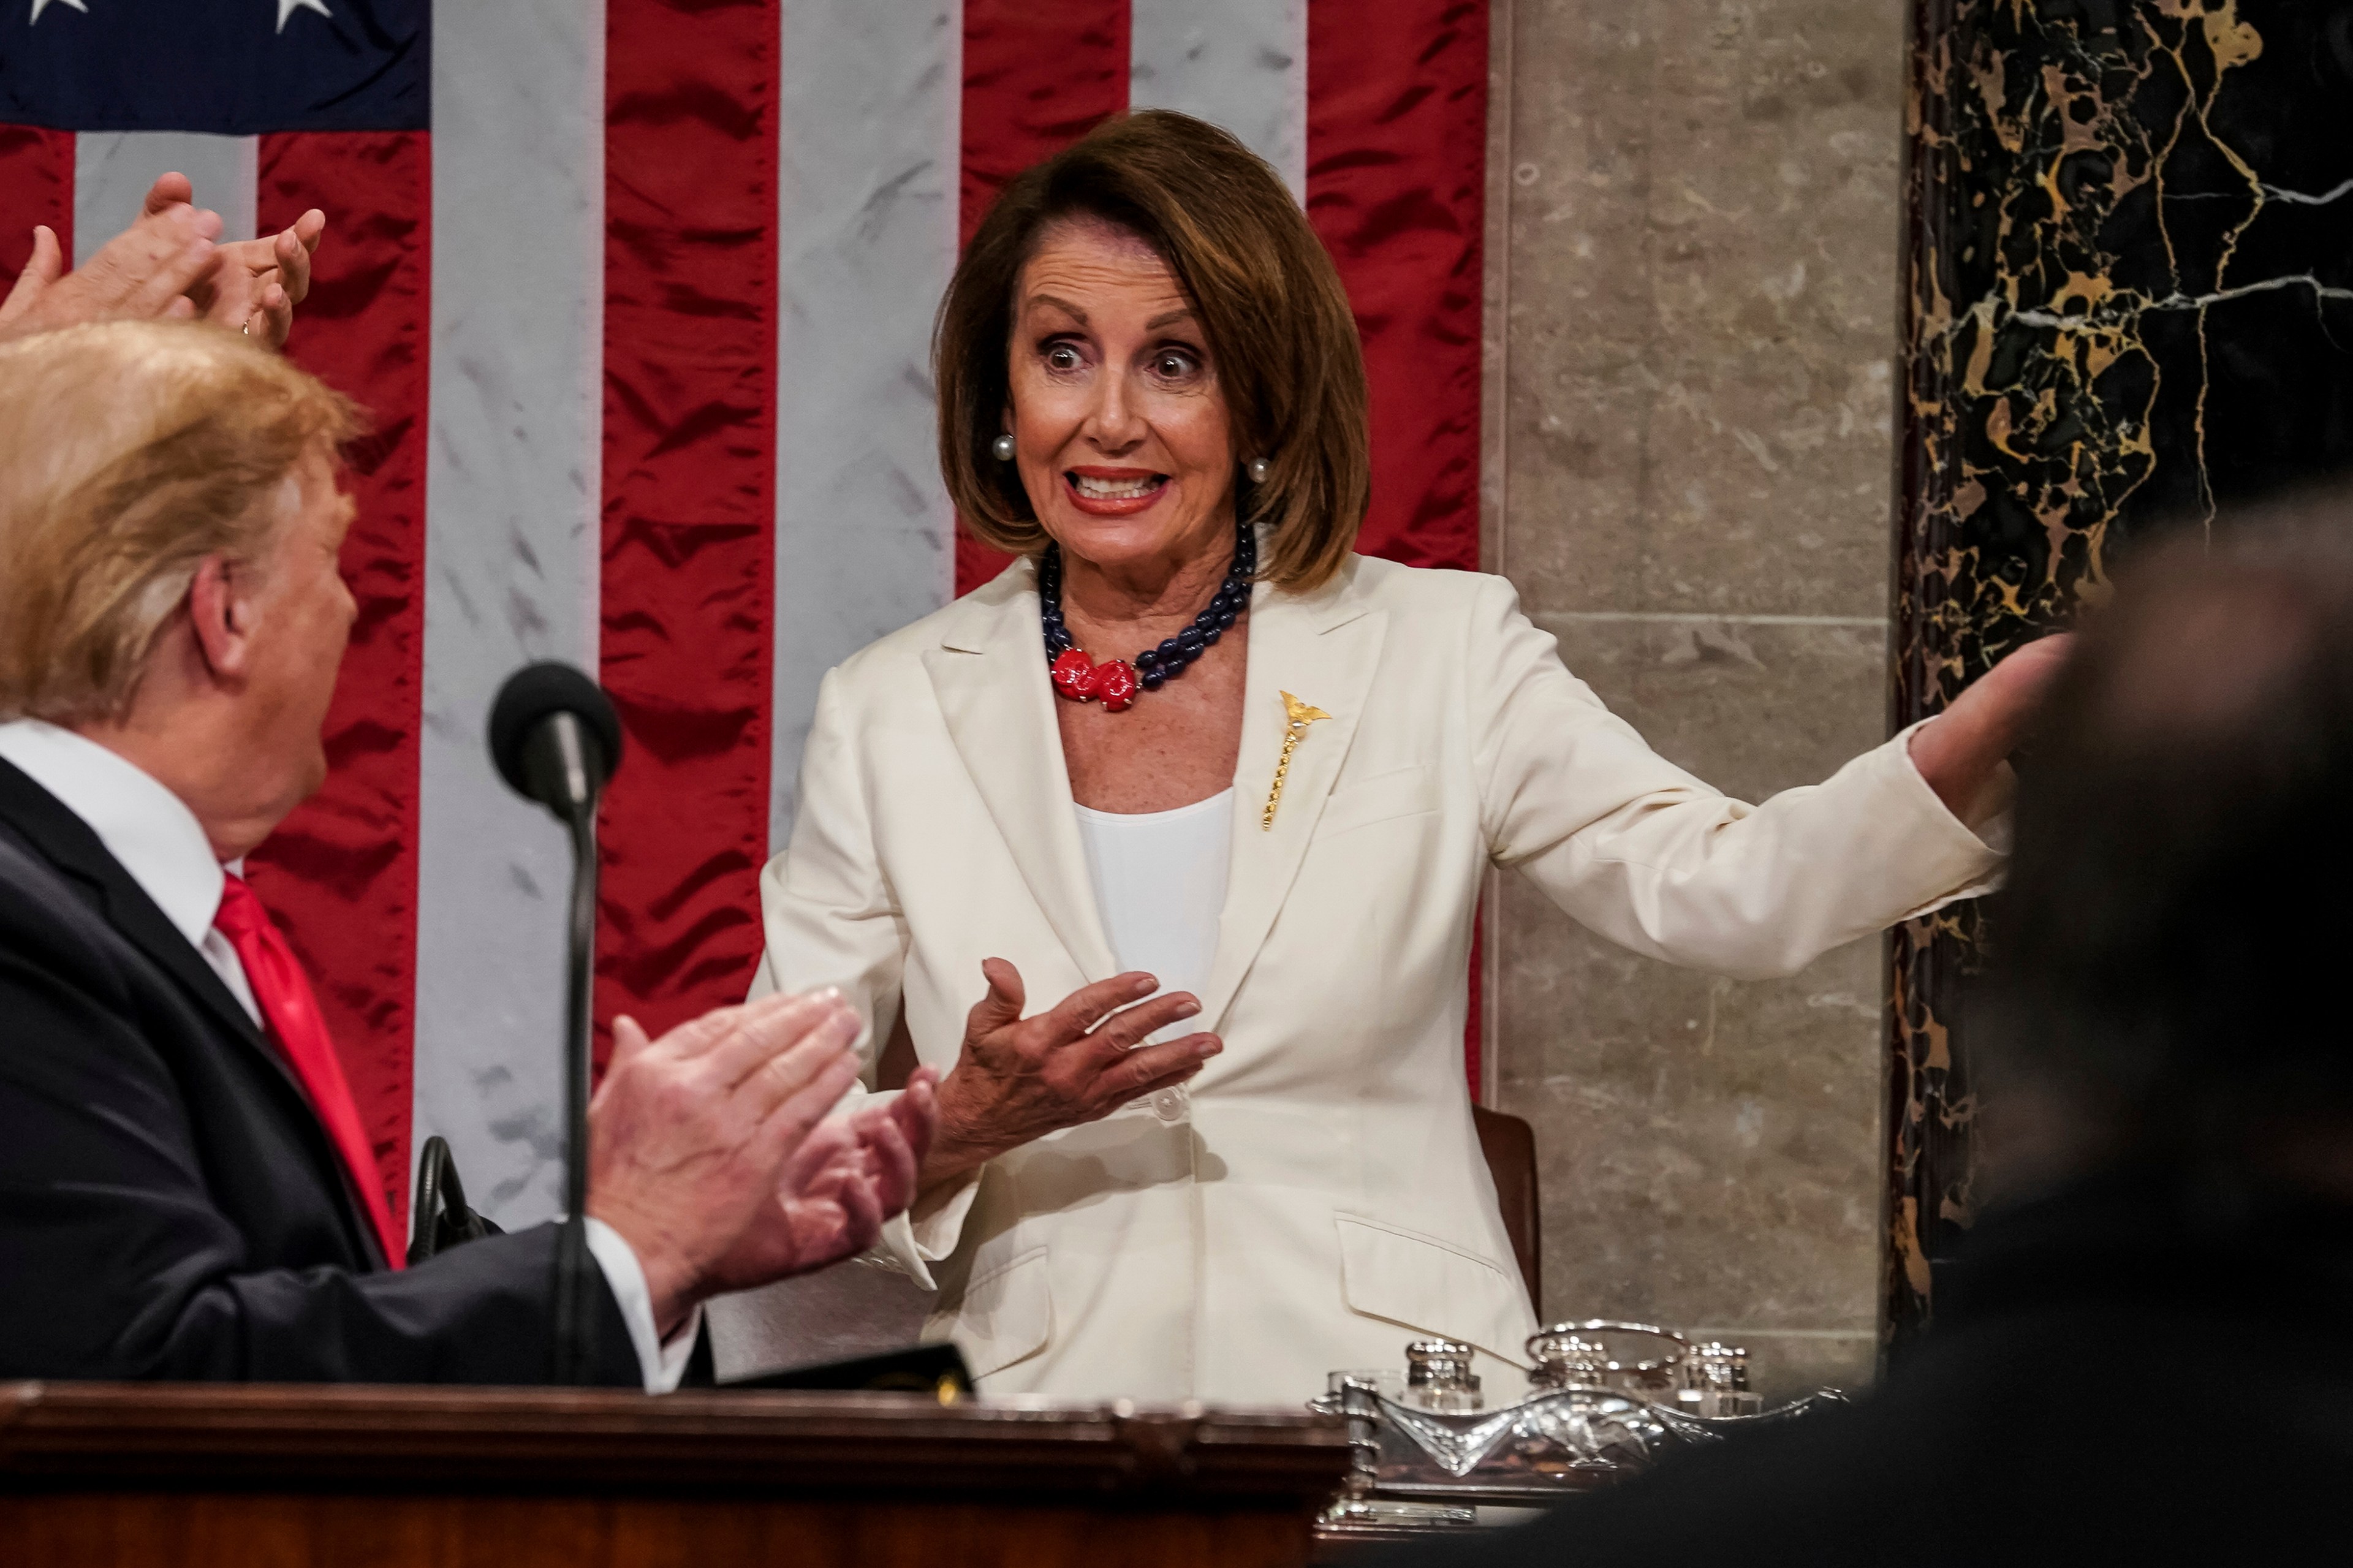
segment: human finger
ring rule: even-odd
[[[1189,993],[1180,992],[1155,997],[1113,1015],[1092,1032],[1091,1040],[1105,1048],[1121,1051],[1131,1049],[1166,1026],[1199,1014],[1199,1001]]]
[[[650,1039],[642,1026],[633,1016],[623,1015],[616,1017],[613,1026],[613,1047],[607,1068],[607,1077],[631,1061],[650,1046]]]
[[[1150,995],[1159,988],[1156,977],[1142,972],[1131,972],[1084,986],[1068,995],[1043,1016],[1055,1043],[1063,1043],[1087,1034],[1117,1008]]]
[[[176,172],[169,172],[159,175],[152,184],[142,205],[142,216],[159,215],[174,205],[193,204],[193,184],[185,174]]]
[[[923,1068],[913,1075],[903,1091],[890,1102],[889,1111],[919,1163],[927,1153],[938,1125],[937,1069]]]
[[[846,1060],[852,1079],[859,1070],[858,1058],[849,1047],[859,1029],[856,1016],[846,1008],[827,1016],[766,1059],[737,1084],[728,1086],[728,1092],[744,1095],[754,1115],[763,1117],[773,1105],[799,1092],[808,1084]]]
[[[1199,1063],[1183,1068],[1161,1074],[1118,1093],[1096,1099],[1092,1106],[1093,1115],[1106,1115],[1135,1101],[1146,1100],[1166,1089],[1180,1088],[1198,1075]]]
[[[218,242],[217,247],[227,262],[262,280],[275,276],[279,267],[276,251],[282,236],[265,236],[244,240]]]
[[[835,1197],[844,1213],[846,1222],[838,1256],[844,1257],[867,1249],[879,1237],[885,1216],[897,1211],[886,1204],[874,1180],[862,1174],[843,1184]]]
[[[781,1169],[827,1118],[857,1075],[855,1058],[844,1056],[839,1058],[799,1090],[784,1098],[767,1110],[749,1141],[748,1153],[759,1164]]]
[[[39,295],[63,273],[62,250],[54,231],[47,226],[35,226],[32,252],[5,300],[0,300],[0,325],[29,310]]]
[[[292,302],[299,304],[308,294],[313,276],[313,256],[322,237],[327,217],[322,210],[314,208],[305,212],[293,226],[280,233],[276,243],[275,258],[280,270],[281,283]]]
[[[1173,1041],[1133,1050],[1096,1077],[1091,1091],[1098,1097],[1109,1096],[1115,1104],[1192,1077],[1208,1058],[1222,1051],[1222,1043],[1214,1034],[1199,1033]]]
[[[1009,962],[1000,958],[984,959],[981,967],[987,992],[968,1014],[967,1038],[980,1038],[1020,1020],[1026,999],[1026,988],[1018,969]]]
[[[829,990],[805,994],[775,994],[737,1008],[727,1027],[705,1053],[702,1067],[715,1089],[731,1089],[821,1025],[835,1010],[848,1011],[836,992]]]
[[[708,1055],[736,1037],[734,1033],[745,1019],[756,1021],[792,1004],[797,999],[790,994],[774,994],[749,1002],[713,1009],[671,1029],[657,1042],[668,1055],[681,1062]]]
[[[272,284],[264,289],[257,318],[262,326],[260,331],[249,333],[273,348],[281,348],[290,335],[292,322],[293,302],[282,287]]]
[[[920,1159],[902,1131],[897,1117],[889,1110],[860,1127],[860,1142],[876,1199],[884,1215],[895,1214],[908,1205],[914,1194]]]

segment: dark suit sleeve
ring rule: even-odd
[[[155,1042],[157,997],[142,994],[75,908],[30,908],[20,888],[0,892],[0,1377],[505,1384],[544,1382],[550,1364],[554,1226],[481,1239],[406,1272],[362,1272],[348,1263],[260,1257],[217,1203],[184,1089]],[[617,1305],[594,1263],[597,1382],[638,1386],[641,1375]],[[293,1192],[316,1191],[315,1179],[287,1173]]]

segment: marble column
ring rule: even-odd
[[[1819,781],[1883,738],[1904,53],[1903,12],[1878,0],[1494,0],[1489,215],[1488,568],[1506,574],[1574,670],[1666,757],[1744,799]],[[1492,1102],[1535,1126],[1544,1211],[1545,1312],[1662,1322],[1748,1346],[1757,1384],[1773,1397],[1869,1382],[1877,1347],[1881,960],[1876,940],[1848,944],[1787,979],[1742,984],[1634,956],[1582,929],[1517,877],[1504,877],[1490,913]]]
[[[1914,0],[1908,91],[1905,285],[1892,716],[1899,725],[1933,713],[2000,656],[2098,599],[2136,545],[2178,530],[2225,527],[2233,505],[2353,467],[2353,0]],[[1964,905],[1898,931],[1891,943],[1884,1325],[1898,1344],[1930,1319],[1932,1259],[1948,1253],[1970,1222],[1977,1196],[1967,983],[2000,933]]]

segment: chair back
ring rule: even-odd
[[[1505,1228],[1537,1318],[1544,1321],[1540,1268],[1541,1221],[1535,1146],[1532,1124],[1521,1118],[1474,1105],[1472,1109],[1476,1132],[1496,1191]]]

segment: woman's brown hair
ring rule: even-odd
[[[1018,278],[1043,229],[1060,219],[1098,218],[1139,235],[1165,258],[1196,311],[1207,339],[1240,455],[1265,458],[1271,470],[1260,485],[1237,475],[1237,507],[1268,530],[1260,574],[1278,586],[1304,592],[1327,582],[1350,554],[1366,509],[1369,485],[1365,369],[1353,315],[1335,267],[1273,169],[1224,131],[1178,112],[1147,110],[1116,118],[1014,180],[990,209],[966,249],[942,305],[934,336],[942,468],[949,492],[971,530],[987,543],[1019,555],[1040,551],[1048,541],[1016,470],[990,454],[1008,405],[1010,337]]]

